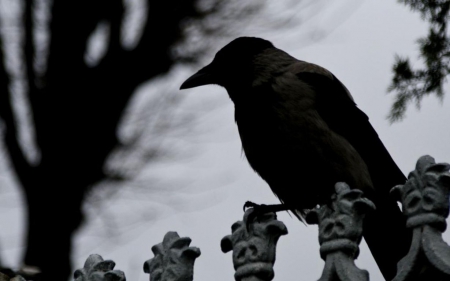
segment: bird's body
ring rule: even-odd
[[[296,75],[308,71],[321,70],[325,75],[329,75],[331,83],[340,83],[328,72],[318,66],[297,60],[281,51],[274,58],[273,53],[269,51],[264,61],[274,60],[270,65],[279,64],[279,68],[272,73],[262,67],[255,73],[257,78],[264,77],[263,73],[268,72],[268,79],[255,81],[251,87],[235,89],[236,93],[231,90],[230,95],[235,96],[235,117],[246,157],[251,166],[268,184],[281,201],[292,209],[303,213],[303,209],[310,209],[329,200],[334,188],[334,182],[345,181],[351,186],[357,187],[365,191],[373,188],[368,170],[364,161],[346,138],[331,130],[318,111],[316,95],[309,85],[299,79]],[[344,87],[341,94],[347,95]],[[348,102],[353,103],[349,95]],[[266,54],[262,53],[263,59]]]
[[[329,201],[336,182],[345,182],[353,188],[361,189],[376,205],[377,211],[366,219],[364,236],[384,276],[390,279],[395,275],[396,263],[407,252],[410,238],[405,228],[405,221],[395,202],[389,198],[389,190],[397,184],[403,184],[406,179],[385,148],[366,116],[356,105],[347,89],[331,72],[317,65],[298,60],[283,51],[276,48],[268,41],[257,38],[238,38],[219,51],[212,63],[201,70],[183,84],[182,89],[207,84],[218,84],[225,87],[235,106],[235,117],[245,154],[251,167],[264,179],[283,204],[300,216],[307,210]]]

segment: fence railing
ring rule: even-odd
[[[391,193],[402,205],[402,210],[407,219],[407,227],[412,229],[413,237],[409,252],[397,265],[397,274],[392,281],[412,281],[425,280],[429,281],[450,280],[450,247],[441,237],[446,228],[446,219],[449,215],[450,165],[446,163],[436,164],[431,156],[423,156],[417,162],[415,170],[410,173],[406,184],[393,187]],[[307,216],[308,224],[318,224],[319,232],[320,254],[325,263],[320,281],[369,281],[369,271],[357,268],[354,262],[359,253],[359,243],[362,237],[364,215],[375,207],[371,201],[364,197],[362,191],[350,188],[346,183],[337,183],[331,204],[312,210]],[[224,253],[232,251],[232,256],[236,281],[271,281],[274,277],[273,266],[275,262],[276,245],[279,238],[288,233],[286,226],[272,213],[266,214],[251,222],[246,221],[253,209],[247,209],[242,220],[232,224],[232,233],[221,240],[221,248]],[[189,281],[194,279],[194,262],[200,255],[200,248],[190,247],[191,239],[187,237],[180,238],[176,232],[168,232],[164,237],[162,242],[152,247],[154,257],[144,262],[144,272],[150,274],[150,281]],[[124,271],[114,270],[115,264],[112,260],[105,260],[99,255],[89,255],[82,269],[75,270],[74,281],[126,281]],[[19,276],[12,278],[0,273],[0,281],[26,281]]]

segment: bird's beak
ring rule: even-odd
[[[193,88],[196,87],[211,84],[217,84],[214,73],[213,72],[213,67],[209,64],[190,77],[181,85],[180,90],[185,89]]]

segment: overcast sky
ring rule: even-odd
[[[177,145],[190,149],[190,156],[173,164],[168,161],[151,167],[148,172],[141,175],[142,179],[158,178],[160,182],[150,181],[148,189],[125,188],[96,208],[86,206],[88,222],[78,233],[75,240],[74,267],[81,268],[88,254],[97,253],[116,262],[116,268],[125,271],[128,280],[149,280],[142,270],[143,261],[153,257],[150,247],[160,242],[167,231],[177,231],[180,236],[189,236],[192,240],[191,246],[199,247],[202,253],[195,263],[195,280],[234,281],[231,253],[223,254],[220,249],[220,240],[231,232],[231,224],[243,218],[242,205],[247,199],[257,203],[276,204],[277,200],[267,185],[249,166],[241,151],[241,145],[234,119],[234,108],[225,90],[216,85],[185,90],[186,100],[182,109],[187,111],[203,106],[213,108],[200,117],[193,130],[198,136]],[[358,105],[368,116],[391,155],[406,175],[413,169],[418,158],[426,153],[436,158],[436,162],[450,162],[448,121],[450,117],[449,105],[446,100],[442,105],[434,96],[424,99],[421,110],[409,107],[405,121],[390,125],[386,119],[393,96],[385,94],[392,75],[391,69],[395,53],[409,57],[419,66],[416,40],[427,33],[427,27],[418,14],[393,0],[341,0],[323,8],[319,14],[297,28],[278,32],[269,32],[256,26],[243,27],[242,35],[263,37],[297,58],[318,64],[333,72],[349,89]],[[320,258],[316,226],[306,226],[284,212],[277,217],[286,224],[290,234],[279,239],[274,280],[318,280],[324,263]],[[1,175],[0,224],[2,228],[0,235],[1,256],[7,265],[17,266],[22,248],[21,225],[23,212],[18,192],[13,187],[13,180]],[[368,249],[363,241],[357,266],[370,271],[371,280],[382,280]],[[160,82],[160,86],[176,88],[196,69],[175,68],[170,83]],[[135,99],[135,103],[144,98],[147,90],[143,89]],[[444,237],[450,242],[450,231]]]

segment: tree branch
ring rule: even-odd
[[[29,184],[32,180],[32,173],[33,169],[27,161],[21,148],[17,136],[17,129],[11,102],[9,89],[10,79],[5,67],[5,51],[2,38],[0,36],[0,117],[4,123],[4,132],[3,130],[4,141],[10,156],[10,160],[17,175],[19,180],[22,184],[23,187],[29,186]]]
[[[24,49],[26,69],[27,79],[29,91],[34,93],[36,87],[35,80],[36,76],[34,71],[34,67],[33,65],[35,57],[35,51],[33,41],[33,14],[34,0],[25,0],[24,3],[25,7],[24,18],[25,28]]]
[[[416,1],[406,0],[400,0],[405,4],[410,6],[412,10],[418,11],[423,15],[421,16],[429,22],[429,32],[427,36],[418,40],[420,54],[420,58],[424,61],[424,68],[414,70],[410,67],[408,59],[404,59],[397,57],[393,68],[394,76],[388,90],[389,92],[396,91],[395,101],[392,106],[388,118],[391,123],[401,120],[404,117],[408,103],[415,101],[418,108],[423,97],[434,93],[438,98],[442,100],[444,93],[443,87],[446,77],[450,75],[450,71],[447,55],[450,49],[450,39],[447,34],[447,22],[450,11],[450,1],[430,1],[420,0]]]
[[[130,54],[129,67],[138,70],[129,78],[134,79],[134,83],[138,84],[160,74],[167,72],[174,63],[174,59],[170,52],[175,43],[183,39],[182,28],[182,22],[187,19],[198,16],[196,9],[196,0],[167,1],[147,0],[148,6],[146,21],[141,39],[137,46]]]
[[[71,79],[70,75],[84,75],[87,69],[84,60],[87,40],[96,27],[99,21],[103,16],[104,12],[102,8],[104,3],[100,1],[79,0],[74,2],[70,1],[54,1],[51,13],[52,17],[50,23],[50,32],[51,36],[49,46],[49,52],[47,74],[50,84],[52,79],[59,81],[62,79]]]
[[[110,37],[109,42],[108,51],[105,57],[105,61],[109,57],[115,56],[118,52],[122,51],[121,44],[121,33],[122,23],[124,11],[123,1],[119,0],[111,0],[108,6],[108,12],[107,17],[110,23]]]
[[[34,69],[35,56],[36,52],[33,37],[33,31],[34,23],[33,16],[34,4],[35,4],[34,0],[23,0],[25,8],[23,15],[24,19],[23,21],[25,26],[24,47],[24,55],[26,70],[26,82],[28,90],[28,97],[30,108],[31,114],[35,128],[35,143],[39,148],[41,144],[42,137],[39,135],[41,131],[39,128],[41,127],[42,119],[40,115],[42,106],[41,107],[39,96],[39,90],[36,84],[36,80],[37,78]]]

